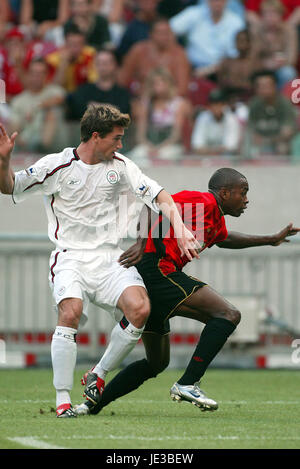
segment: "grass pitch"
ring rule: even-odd
[[[209,370],[201,384],[207,394],[219,402],[219,409],[215,412],[202,412],[197,408],[188,403],[174,403],[169,396],[169,388],[181,375],[181,371],[170,370],[147,382],[139,389],[111,404],[96,416],[86,416],[75,419],[57,419],[55,415],[55,394],[52,385],[52,371],[47,369],[0,370],[0,449],[42,448],[49,449],[61,448],[72,449],[208,449],[300,449],[300,375],[295,371],[271,371]],[[82,388],[79,381],[83,371],[77,370],[75,376],[72,398],[74,404],[82,401]]]

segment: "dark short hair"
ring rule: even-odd
[[[76,24],[72,23],[70,24],[65,26],[64,33],[64,35],[65,39],[68,35],[79,35],[85,37],[85,33],[79,29],[79,28]]]
[[[210,179],[208,184],[208,188],[213,191],[218,191],[222,188],[232,188],[241,183],[241,179],[247,180],[243,174],[236,170],[232,168],[220,168],[214,172]]]
[[[252,85],[255,85],[258,79],[262,77],[268,77],[272,79],[274,82],[276,86],[277,84],[277,80],[276,75],[273,71],[269,70],[260,70],[258,71],[253,73],[250,78],[251,80]]]
[[[227,102],[228,99],[227,94],[225,89],[218,88],[214,88],[216,89],[211,90],[208,97],[208,103],[223,103]]]
[[[248,28],[244,28],[246,29],[243,29],[237,32],[235,36],[235,39],[242,34],[246,35],[248,40],[252,39],[251,38],[251,34],[249,29]]]
[[[98,132],[101,138],[103,138],[108,134],[113,131],[114,127],[118,126],[120,127],[127,128],[130,124],[130,115],[121,113],[118,108],[109,104],[90,104],[84,114],[81,120],[81,142],[87,142],[92,136],[93,132]]]

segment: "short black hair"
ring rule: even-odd
[[[251,38],[251,34],[249,29],[248,28],[244,28],[246,29],[243,29],[237,32],[235,38],[235,39],[242,34],[245,34],[246,35],[248,40],[252,39]]]
[[[276,75],[273,71],[269,70],[260,70],[258,71],[253,73],[250,78],[252,85],[256,85],[255,84],[257,80],[258,79],[262,77],[268,77],[272,79],[274,82],[276,86],[277,84],[277,79]]]
[[[72,23],[70,24],[65,26],[64,31],[64,35],[65,39],[68,35],[74,34],[75,35],[80,35],[84,37],[85,37],[85,33],[79,29],[79,28],[76,24]]]
[[[210,179],[208,185],[209,190],[214,191],[218,191],[222,188],[232,188],[240,183],[242,179],[247,180],[243,174],[236,170],[232,168],[221,168],[216,170]]]
[[[225,89],[221,88],[216,88],[210,91],[208,98],[208,103],[225,103],[228,101],[228,97]]]

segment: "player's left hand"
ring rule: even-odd
[[[300,228],[293,227],[293,223],[289,223],[288,225],[279,232],[272,237],[275,239],[271,243],[272,246],[278,246],[281,244],[285,242],[289,242],[289,238],[288,240],[287,237],[293,236],[300,232]]]
[[[139,239],[138,241],[123,253],[120,257],[118,261],[120,264],[126,268],[128,268],[137,264],[142,258],[145,246],[145,240]]]
[[[193,258],[195,258],[199,259],[199,253],[201,250],[201,246],[191,232],[190,232],[183,224],[181,232],[178,237],[178,232],[176,235],[177,239],[177,243],[180,250],[182,256],[186,255],[190,262]]]

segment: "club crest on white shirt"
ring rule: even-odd
[[[107,173],[106,177],[108,182],[111,184],[116,184],[119,180],[119,174],[114,170],[109,170]]]

